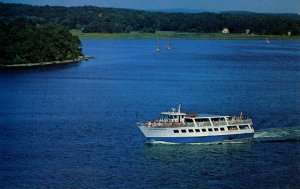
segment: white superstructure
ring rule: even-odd
[[[177,110],[173,107],[172,111],[164,112],[160,112],[164,117],[157,120],[155,120],[137,123],[137,125],[145,136],[149,141],[175,142],[176,143],[190,143],[209,142],[229,140],[242,139],[246,139],[253,138],[254,134],[252,119],[243,116],[242,113],[239,117],[233,116],[226,116],[203,114],[190,114],[182,113],[179,106]]]

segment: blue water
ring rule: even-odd
[[[150,40],[83,40],[84,53],[97,58],[80,64],[13,70],[0,70],[0,188],[227,188],[299,188],[300,184],[300,61],[300,41],[275,40],[268,44],[262,41],[206,40],[172,40],[173,50],[161,49],[160,53],[155,52],[157,41]],[[256,131],[255,138],[251,142],[195,145],[147,144],[144,137],[134,124],[139,121],[157,118],[160,112],[175,107],[182,102],[182,111],[190,113],[202,113],[235,115],[244,114],[252,117]],[[167,41],[162,41],[162,47],[167,46]]]

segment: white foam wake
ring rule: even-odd
[[[273,128],[261,130],[256,131],[254,137],[254,138],[258,138],[275,137],[281,137],[296,136],[300,137],[300,126],[296,127],[280,128]]]
[[[290,140],[296,141],[300,141],[300,126],[296,126],[298,127],[277,128],[272,128],[261,130],[256,131],[254,137],[255,141],[292,141]]]

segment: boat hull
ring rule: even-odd
[[[242,134],[238,134],[224,135],[206,136],[202,136],[184,137],[147,137],[147,140],[150,141],[164,142],[175,143],[208,143],[213,142],[230,141],[234,140],[251,139],[254,137],[254,133],[246,133]]]

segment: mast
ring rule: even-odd
[[[172,47],[170,43],[171,39],[171,34],[169,34],[169,42],[167,48],[168,50],[172,49]]]
[[[178,108],[178,112],[181,113],[181,103],[180,103]]]
[[[156,50],[156,52],[160,52],[160,39],[158,35],[158,46]]]

